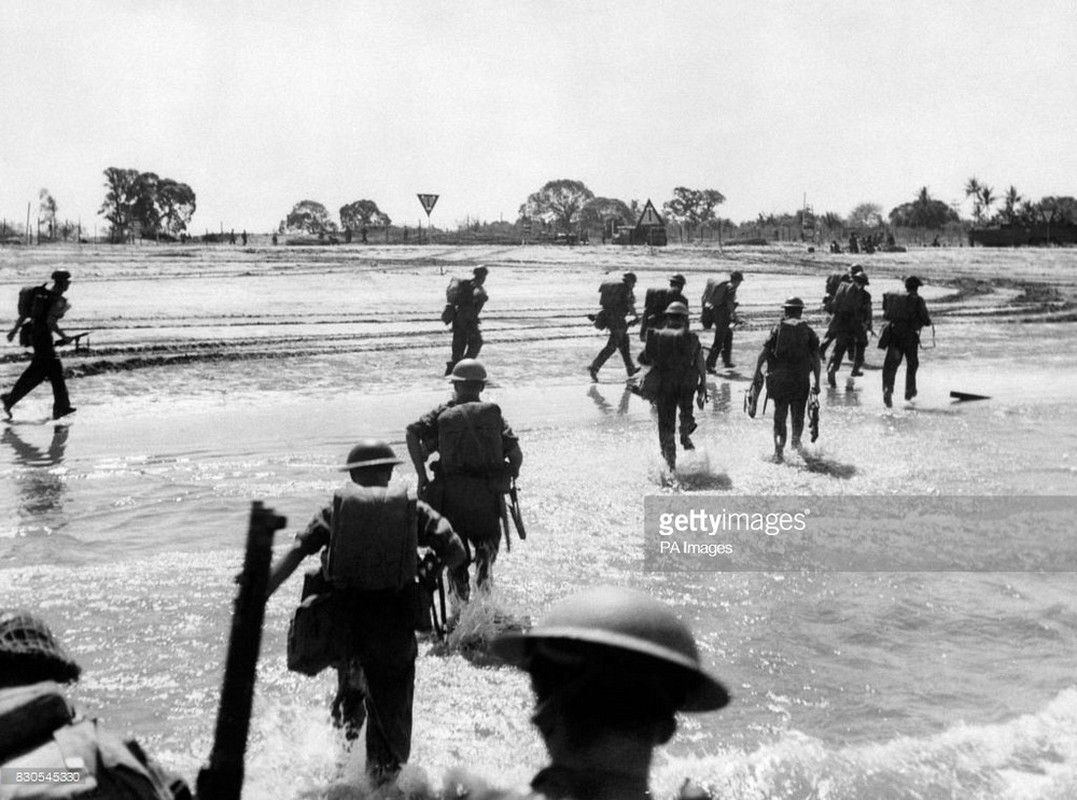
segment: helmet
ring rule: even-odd
[[[670,280],[670,284],[677,284],[683,287],[686,283],[685,277],[681,274],[675,274]]]
[[[733,271],[730,276],[730,280],[736,282],[742,282],[744,279],[743,273],[739,271]]]
[[[69,271],[63,270],[55,270],[51,276],[52,280],[57,283],[70,283],[71,279],[71,275]]]
[[[849,274],[854,277],[857,274],[864,272],[863,267],[859,264],[853,264],[849,269]]]
[[[783,304],[783,308],[798,308],[803,309],[805,305],[801,298],[793,296],[787,299]]]
[[[924,285],[922,280],[916,276],[908,276],[904,282],[906,289],[910,291],[914,289]]]
[[[487,374],[483,365],[477,359],[461,359],[453,368],[449,379],[454,382],[459,381],[487,381]]]
[[[683,302],[675,301],[667,306],[664,312],[665,315],[670,316],[682,316],[687,317],[689,312],[687,307]]]
[[[474,268],[472,272],[474,277],[484,276],[488,274],[488,268],[483,265],[479,265]]]
[[[865,285],[869,285],[869,280],[867,274],[862,271],[853,274],[852,277],[853,281]]]
[[[627,283],[636,283],[637,277],[634,273],[630,272],[626,272],[623,276],[623,281]]]
[[[658,665],[675,668],[676,675],[683,676],[685,695],[679,711],[708,711],[724,707],[730,698],[724,686],[702,669],[697,647],[690,629],[663,603],[638,591],[617,587],[597,587],[564,599],[554,605],[540,623],[526,633],[504,633],[490,644],[493,652],[507,662],[528,670],[538,645],[589,645],[608,650],[614,655],[619,651],[652,660]]]
[[[25,611],[0,611],[0,675],[10,670],[16,674],[26,676],[32,681],[53,680],[63,683],[77,681],[82,669],[59,644],[46,624],[38,618]]]
[[[346,464],[339,468],[340,472],[360,468],[387,465],[394,465],[404,463],[402,459],[398,458],[390,445],[382,440],[369,439],[362,441],[350,449]]]

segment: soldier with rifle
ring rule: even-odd
[[[63,372],[63,366],[55,350],[56,345],[63,345],[73,341],[59,328],[59,321],[71,306],[63,296],[71,284],[71,274],[65,270],[56,270],[52,275],[53,286],[28,287],[20,293],[18,320],[7,335],[9,343],[19,332],[20,344],[33,347],[33,355],[30,363],[9,393],[0,394],[4,413],[11,419],[11,409],[24,397],[46,379],[50,381],[53,393],[53,419],[59,419],[77,410],[71,406]],[[60,338],[54,343],[54,334]]]
[[[266,591],[271,595],[307,556],[321,552],[323,568],[311,577],[326,597],[327,623],[316,630],[320,640],[290,642],[290,648],[335,654],[339,689],[333,706],[334,719],[349,739],[355,739],[366,718],[366,770],[377,786],[392,779],[410,756],[416,649],[415,630],[429,610],[422,604],[417,580],[420,570],[419,548],[429,548],[437,559],[435,571],[443,564],[453,569],[466,561],[465,548],[447,520],[403,484],[391,482],[394,466],[403,462],[386,442],[367,440],[353,446],[342,469],[351,478],[335,494],[331,503],[321,510],[272,569]],[[301,670],[316,674],[318,668]]]
[[[77,682],[82,670],[41,619],[25,611],[0,610],[0,766],[5,778],[0,787],[0,797],[38,800],[85,797],[137,800],[191,800],[191,791],[183,779],[159,766],[134,740],[123,740],[105,730],[98,720],[77,714],[64,695],[59,685]]]
[[[406,432],[408,451],[418,477],[419,495],[450,520],[455,529],[474,552],[477,588],[484,589],[490,579],[492,566],[498,554],[505,510],[504,496],[519,473],[523,458],[517,438],[496,404],[483,401],[480,395],[486,386],[487,372],[483,365],[475,359],[463,359],[452,370],[453,397],[408,426]],[[470,599],[470,576],[467,561],[448,572],[455,597],[464,602]],[[435,452],[439,456],[428,468],[427,461]]]
[[[776,462],[783,461],[787,437],[786,416],[792,417],[792,445],[794,449],[800,449],[809,394],[818,395],[820,387],[821,363],[818,338],[815,332],[802,317],[804,302],[798,297],[791,297],[783,305],[783,318],[771,332],[764,344],[757,361],[754,383],[760,379],[766,364],[766,386],[769,398],[774,402],[773,432]],[[813,377],[813,382],[809,384],[809,377]]]

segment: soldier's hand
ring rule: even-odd
[[[7,335],[7,340],[10,342],[14,341],[13,340],[15,335],[15,331],[10,331]]]
[[[708,397],[706,390],[697,392],[696,401],[697,406],[701,411],[705,406]]]

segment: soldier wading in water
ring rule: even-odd
[[[307,556],[321,552],[323,568],[309,577],[304,594],[324,596],[325,624],[318,627],[316,640],[296,643],[297,648],[325,655],[323,662],[303,671],[310,675],[331,664],[338,670],[338,693],[333,705],[334,721],[354,740],[366,719],[366,770],[376,785],[391,780],[410,756],[415,668],[417,644],[414,632],[424,613],[416,580],[420,564],[417,548],[431,548],[434,573],[443,564],[453,567],[465,562],[464,546],[448,522],[401,483],[390,483],[394,466],[402,462],[386,442],[370,440],[353,446],[343,469],[351,478],[335,494],[331,502],[318,513],[272,570],[267,590],[271,595]]]
[[[482,400],[481,393],[486,385],[487,373],[482,364],[474,359],[463,359],[452,369],[453,397],[408,426],[406,432],[408,451],[418,477],[419,495],[450,520],[454,528],[474,552],[477,587],[484,588],[490,579],[492,566],[499,549],[505,492],[509,491],[512,479],[518,477],[523,458],[516,435],[504,419],[498,406]],[[466,602],[470,597],[469,566],[465,563],[450,571],[452,587],[457,598]],[[433,481],[428,475],[427,459],[435,452],[440,457],[432,463]]]

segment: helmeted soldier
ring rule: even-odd
[[[63,295],[71,285],[71,274],[65,270],[57,270],[52,273],[53,286],[50,290],[47,286],[35,287],[27,309],[20,308],[19,318],[7,336],[9,342],[26,325],[29,336],[20,337],[20,342],[33,348],[33,355],[30,363],[17,381],[11,392],[0,395],[3,411],[10,418],[12,408],[25,396],[45,380],[50,380],[53,393],[53,418],[58,419],[77,410],[71,406],[63,372],[63,367],[55,348],[56,344],[62,345],[71,341],[59,326],[59,321],[71,307]],[[54,343],[53,334],[60,338]]]
[[[857,376],[862,375],[862,369],[869,333],[872,329],[871,295],[866,288],[869,284],[868,276],[861,270],[851,274],[851,281],[841,284],[832,302],[833,317],[828,333],[833,332],[835,343],[827,369],[828,385],[836,387],[836,374],[847,351],[853,356],[852,375]]]
[[[66,652],[43,621],[25,611],[0,611],[0,769],[65,775],[63,782],[9,783],[0,787],[0,798],[56,800],[86,796],[140,800],[168,800],[191,797],[190,789],[182,779],[162,768],[133,740],[124,741],[104,730],[98,721],[77,714],[62,694],[59,684],[77,682],[82,670]]]
[[[486,585],[499,548],[504,500],[512,479],[518,477],[523,458],[517,438],[496,404],[482,401],[481,394],[486,385],[487,373],[483,365],[474,359],[463,359],[452,370],[453,397],[408,426],[406,432],[408,451],[417,474],[420,495],[451,521],[454,528],[474,551],[472,560],[476,563],[476,584],[481,588]],[[454,593],[463,601],[470,599],[470,577],[466,563],[450,572]],[[427,459],[435,453],[439,456],[432,464],[433,480],[428,473]]]
[[[533,721],[545,743],[552,763],[537,774],[530,785],[539,796],[585,800],[643,800],[650,797],[648,782],[654,748],[669,741],[676,730],[676,712],[705,712],[720,709],[730,701],[724,686],[702,668],[696,641],[688,627],[664,604],[640,592],[624,588],[598,587],[559,601],[529,633],[505,633],[491,644],[496,656],[530,673],[535,702]]]
[[[686,282],[685,277],[681,274],[675,274],[670,279],[668,289],[654,288],[647,290],[645,295],[644,312],[640,327],[640,340],[646,340],[647,331],[654,327],[660,327],[664,320],[664,315],[667,308],[671,303],[678,302],[683,303],[686,309],[690,306],[683,292]]]
[[[588,368],[592,381],[598,382],[598,372],[613,352],[620,351],[628,377],[632,377],[639,369],[633,363],[630,352],[628,330],[629,325],[628,316],[636,317],[635,300],[633,290],[637,279],[635,273],[627,272],[620,281],[606,281],[599,287],[601,310],[599,315],[609,333],[608,341]]]
[[[451,359],[446,363],[445,376],[450,375],[454,366],[462,359],[476,359],[484,343],[481,332],[480,315],[488,298],[484,285],[489,269],[482,264],[472,269],[472,279],[450,282],[451,296],[445,310],[446,320],[452,327]],[[451,290],[455,284],[456,290]]]
[[[343,644],[338,663],[338,692],[334,704],[334,718],[352,740],[367,719],[366,768],[376,784],[392,778],[410,755],[418,613],[418,547],[431,549],[439,565],[457,566],[465,561],[465,548],[447,520],[415,495],[405,484],[391,481],[394,466],[402,462],[385,441],[367,440],[353,446],[341,471],[348,471],[350,480],[337,490],[331,503],[321,510],[271,571],[268,588],[270,595],[291,575],[305,557],[322,552],[323,567],[317,577],[323,591],[332,597],[334,614],[325,633]]]
[[[719,282],[712,280],[708,281],[702,297],[701,321],[704,328],[710,328],[713,324],[715,331],[714,342],[706,358],[706,370],[712,373],[716,368],[718,358],[721,356],[724,367],[731,368],[735,365],[731,359],[735,308],[738,304],[736,298],[737,289],[744,279],[743,272],[733,271],[728,280]]]
[[[648,330],[645,348],[638,360],[651,368],[643,383],[643,394],[656,405],[660,445],[663,457],[672,471],[676,465],[676,425],[678,409],[680,413],[680,444],[687,451],[695,448],[690,437],[697,427],[692,406],[694,396],[701,409],[706,398],[705,367],[701,346],[697,336],[688,329],[688,309],[683,303],[673,302],[664,311],[665,326]]]
[[[759,378],[765,364],[767,393],[774,405],[773,431],[776,461],[782,461],[787,437],[786,416],[792,417],[792,446],[799,450],[804,426],[805,412],[810,391],[818,394],[821,370],[818,336],[802,317],[804,302],[798,297],[791,297],[783,305],[783,318],[771,332],[764,344],[757,361],[755,380]],[[815,383],[808,383],[813,375]]]
[[[921,329],[932,324],[925,302],[917,291],[924,283],[919,277],[911,276],[905,279],[905,293],[885,293],[883,300],[884,319],[888,322],[888,329],[884,337],[880,337],[880,348],[885,345],[886,353],[882,372],[884,403],[889,408],[892,404],[892,396],[897,370],[904,357],[906,364],[905,400],[912,400],[917,394],[916,376],[919,364],[918,354]]]

